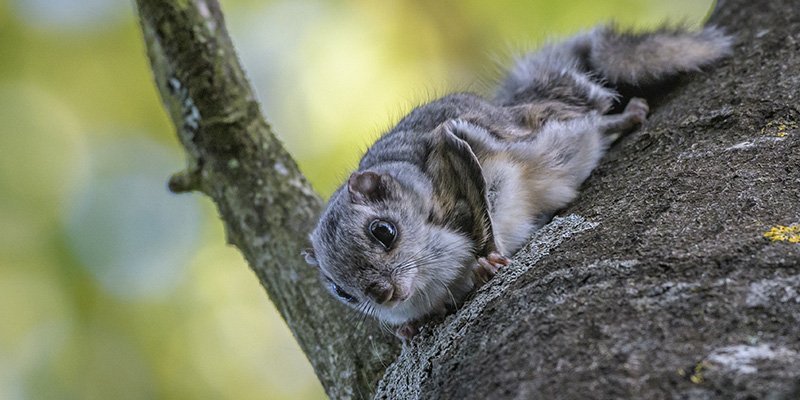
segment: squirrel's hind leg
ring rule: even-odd
[[[600,130],[605,134],[610,144],[619,139],[622,135],[629,132],[640,125],[646,120],[649,109],[647,102],[641,98],[632,98],[626,106],[623,113],[607,115],[601,117]]]

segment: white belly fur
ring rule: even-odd
[[[510,256],[522,247],[527,240],[533,228],[536,215],[533,215],[536,207],[532,203],[532,198],[529,185],[524,176],[525,168],[518,162],[503,154],[497,154],[482,161],[483,171],[489,191],[490,202],[493,206],[490,212],[492,219],[494,234],[499,248],[504,255]]]

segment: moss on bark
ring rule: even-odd
[[[427,326],[388,369],[377,389],[377,398],[800,398],[800,244],[763,237],[775,227],[800,223],[800,139],[797,95],[800,91],[800,16],[793,1],[754,2],[730,0],[720,2],[710,20],[738,36],[735,55],[713,71],[688,78],[659,102],[645,128],[617,146],[584,187],[580,198],[515,257],[515,262],[482,289],[471,302],[440,324]],[[366,398],[373,394],[374,384],[396,353],[396,346],[371,324],[354,328],[347,311],[330,300],[298,254],[322,204],[261,116],[226,33],[219,8],[215,1],[191,0],[172,2],[137,0],[156,81],[188,155],[187,170],[174,176],[170,185],[176,191],[201,190],[217,203],[231,242],[240,248],[294,333],[332,398]]]
[[[333,398],[364,398],[369,396],[386,363],[390,362],[397,350],[397,344],[371,323],[353,330],[351,314],[327,294],[319,283],[316,271],[306,265],[300,255],[322,203],[262,117],[251,88],[239,63],[224,24],[223,17],[216,0],[190,0],[178,2],[138,0],[140,20],[157,86],[187,154],[187,169],[171,177],[170,188],[177,192],[200,190],[217,204],[229,242],[239,248],[307,355],[327,392]]]

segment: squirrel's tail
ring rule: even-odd
[[[604,112],[609,109],[618,95],[616,90],[621,87],[636,87],[643,88],[660,84],[682,73],[698,70],[730,54],[733,40],[720,29],[713,27],[694,32],[681,28],[662,28],[651,32],[637,33],[621,31],[611,25],[599,27],[559,43],[546,46],[519,59],[510,70],[497,91],[495,101],[502,105],[512,105],[541,100],[558,100],[595,109]]]
[[[708,27],[695,33],[678,28],[664,28],[652,32],[642,33],[621,32],[608,26],[596,29],[591,35],[591,43],[587,57],[588,67],[612,85],[626,84],[642,86],[656,84],[680,73],[696,71],[731,53],[732,38],[716,27]]]

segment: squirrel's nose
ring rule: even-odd
[[[365,291],[366,295],[374,301],[379,304],[384,304],[390,301],[394,293],[394,287],[388,282],[373,282]]]

